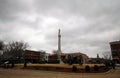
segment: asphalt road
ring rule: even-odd
[[[34,70],[19,69],[6,69],[0,68],[0,78],[120,78],[120,67],[118,68],[115,69],[117,70],[110,70],[109,72],[103,73],[74,73],[60,72],[48,71]]]

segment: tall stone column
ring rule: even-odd
[[[58,59],[60,60],[60,64],[62,64],[63,63],[61,59],[61,52],[62,54],[61,49],[61,37],[60,28],[58,31]]]
[[[61,52],[61,37],[60,30],[59,28],[58,35],[58,51]]]

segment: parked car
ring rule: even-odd
[[[120,64],[116,64],[117,67],[120,67]]]
[[[9,61],[5,61],[4,64],[9,64],[11,62]]]

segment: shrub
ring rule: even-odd
[[[75,66],[73,66],[72,69],[73,72],[76,72],[77,71],[77,67]]]
[[[87,65],[85,68],[85,69],[88,73],[90,70],[90,66]]]
[[[48,62],[46,63],[51,64],[59,64],[60,61],[58,60],[48,60]]]
[[[79,65],[83,65],[83,63],[79,63]]]
[[[100,68],[96,65],[94,65],[94,71],[98,71],[99,69]]]

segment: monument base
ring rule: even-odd
[[[64,63],[60,58],[60,60],[59,64],[64,64]]]

